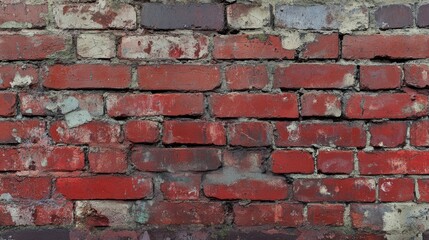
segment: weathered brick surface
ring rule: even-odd
[[[394,5],[387,5],[379,7],[375,12],[375,18],[377,27],[382,29],[403,28],[412,26],[414,21],[411,6],[396,4]]]
[[[144,28],[157,29],[184,29],[207,30],[222,30],[224,27],[224,8],[222,4],[173,4],[151,3],[146,3],[142,5],[141,16],[141,24]],[[169,18],[160,18],[161,15],[169,16]]]
[[[260,240],[338,239],[343,240],[424,239],[429,236],[428,204],[429,200],[429,64],[429,4],[424,1],[411,0],[395,1],[369,0],[345,1],[296,0],[233,1],[208,0],[176,1],[104,0],[0,0],[0,239],[117,240],[121,239],[140,240],[166,239],[189,240],[241,239]]]

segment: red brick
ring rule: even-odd
[[[20,177],[0,177],[0,195],[7,194],[5,195],[10,195],[11,198],[16,199],[30,199],[39,200],[49,198],[51,187],[51,179],[47,177],[30,177],[26,178]]]
[[[250,151],[241,149],[236,150],[232,150],[228,151],[228,150],[223,151],[223,167],[230,167],[238,169],[242,171],[249,172],[263,172],[263,164],[267,155],[267,151],[261,150]]]
[[[296,227],[302,225],[304,220],[303,213],[304,208],[303,205],[294,203],[254,203],[246,206],[234,205],[233,212],[234,210],[234,223],[239,226],[246,226],[269,225],[275,225],[287,227]]]
[[[283,88],[298,89],[302,88],[315,89],[339,89],[351,87],[355,84],[355,66],[351,65],[327,64],[317,64],[308,63],[304,64],[291,64],[285,67],[277,67],[274,74],[274,88]]]
[[[3,203],[0,207],[0,221],[3,227],[4,226],[17,226],[32,225],[34,224],[32,216],[34,213],[34,209],[33,207],[26,204],[7,203]],[[19,217],[17,220],[17,216]],[[26,217],[29,216],[31,217]]]
[[[79,144],[104,144],[117,143],[122,141],[120,125],[106,122],[96,121],[90,122],[79,126],[75,128],[68,128],[66,123],[63,121],[56,121],[51,124],[49,131],[51,137],[53,141],[58,143]]]
[[[162,139],[163,143],[168,144],[175,144],[179,143],[184,144],[203,144],[226,145],[226,134],[225,129],[222,123],[218,122],[192,121],[164,121],[163,128],[163,135]]]
[[[300,53],[300,57],[304,59],[334,59],[338,58],[339,54],[339,37],[338,33],[333,33],[331,34],[318,34],[315,36],[315,40],[311,42],[306,44],[304,48]]]
[[[310,174],[314,172],[314,161],[311,153],[303,151],[297,150],[276,150],[271,154],[272,162],[272,172],[277,173],[295,173]]]
[[[48,4],[40,4],[36,5],[23,3],[19,3],[17,4],[9,4],[3,5],[0,9],[0,16],[2,16],[0,19],[0,28],[37,28],[46,26],[46,22],[45,17],[48,13]]]
[[[208,197],[225,200],[237,199],[256,200],[280,200],[288,198],[288,186],[283,177],[271,176],[259,173],[247,173],[231,168],[224,168],[223,170],[205,175],[203,183],[204,194]]]
[[[366,90],[371,90],[392,89],[399,88],[401,84],[402,74],[402,70],[400,66],[394,65],[365,65],[360,67],[360,88]]]
[[[303,116],[324,116],[341,117],[341,96],[337,94],[332,93],[316,92],[306,92],[301,97],[301,109],[302,107],[301,114]]]
[[[429,179],[418,179],[417,182],[418,188],[417,186],[418,192],[418,194],[416,194],[418,202],[429,202]]]
[[[276,145],[279,146],[297,146],[295,147],[304,146],[309,147],[314,145],[346,147],[364,147],[366,144],[366,135],[363,123],[361,122],[277,122],[276,127],[278,136],[276,140]]]
[[[38,94],[23,93],[19,94],[21,114],[28,116],[52,116],[58,114],[58,112],[61,112],[61,108],[55,107],[60,105],[71,98],[75,98],[79,104],[79,108],[87,110],[92,116],[99,116],[103,115],[104,111],[104,102],[102,94],[80,93],[75,93],[65,94],[67,93],[55,94],[51,93],[47,94]]]
[[[45,123],[38,120],[22,120],[20,121],[0,121],[0,143],[6,144],[11,143],[35,143],[40,141],[43,136],[45,132]]]
[[[244,117],[267,118],[298,118],[298,102],[296,94],[292,93],[270,94],[259,94],[237,93],[231,93],[229,94],[213,94],[210,98],[209,102],[212,109],[212,114],[216,117],[225,118]]]
[[[406,64],[404,67],[404,75],[406,84],[415,87],[420,88],[424,88],[429,86],[429,80],[428,75],[429,69],[429,65],[419,64]]]
[[[379,189],[378,191],[379,193],[378,197],[379,201],[384,202],[397,202],[414,201],[414,180],[410,178],[402,178],[398,179],[392,178],[380,178],[378,184]]]
[[[15,93],[4,92],[0,92],[0,116],[4,117],[8,117],[15,116],[16,114],[17,97]]]
[[[157,142],[159,139],[159,130],[158,123],[156,122],[144,120],[130,120],[124,125],[124,129],[125,139],[132,142],[137,143],[150,143]]]
[[[19,65],[7,64],[9,65],[4,65],[0,66],[0,79],[3,81],[0,81],[0,89],[5,89],[10,88],[13,86],[18,86],[14,80],[17,79],[17,80],[28,79],[29,81],[26,85],[31,87],[35,85],[38,81],[38,70],[36,66],[27,64],[25,65]]]
[[[0,35],[0,49],[3,49],[0,52],[0,60],[40,60],[60,57],[59,54],[64,51],[68,51],[68,42],[71,40],[62,35],[42,35],[38,34],[33,36],[19,35]]]
[[[427,167],[429,162],[429,152],[422,151],[404,150],[400,150],[398,151],[388,151],[366,152],[359,152],[358,154],[360,173],[364,175],[376,175],[399,174],[429,174],[429,168]]]
[[[66,198],[75,200],[94,199],[142,199],[152,195],[152,181],[150,178],[125,176],[95,176],[92,177],[58,178],[56,184],[56,191],[61,194]]]
[[[5,171],[13,171],[24,170],[25,167],[23,162],[17,160],[20,158],[18,149],[14,148],[0,148],[0,172]]]
[[[160,186],[160,189],[163,194],[164,199],[173,200],[197,200],[200,195],[201,175],[197,174],[185,173],[180,173],[176,174],[167,174],[162,176],[162,182]]]
[[[149,217],[148,220],[148,224],[153,225],[188,225],[192,224],[207,225],[218,225],[224,223],[224,216],[225,212],[224,208],[222,204],[217,202],[157,202],[152,205],[148,207],[148,213]]]
[[[38,147],[16,148],[4,148],[0,149],[0,171],[20,171],[25,170],[48,171],[74,171],[83,169],[85,165],[85,156],[83,150],[77,147],[69,146],[57,146],[53,147]]]
[[[261,34],[259,35],[239,35],[219,36],[215,36],[214,41],[213,57],[216,59],[293,59],[295,54],[295,50],[290,50],[283,48],[281,37],[273,35],[267,35]]]
[[[107,88],[120,89],[129,87],[131,80],[131,71],[128,66],[120,65],[83,64],[78,64],[74,65],[56,65],[50,66],[46,75],[43,85],[48,88],[57,89],[96,89]]]
[[[385,118],[398,119],[418,117],[424,116],[428,114],[428,105],[429,105],[427,96],[419,94],[395,93],[384,93],[372,94],[358,93],[349,96],[345,103],[345,117],[353,119],[380,119]]]
[[[267,86],[269,81],[268,74],[266,66],[262,65],[234,65],[226,68],[226,82],[228,89],[233,90],[243,90],[258,89],[262,89]]]
[[[358,202],[374,202],[376,197],[376,184],[373,179],[363,178],[347,178],[343,179],[335,178],[324,178],[322,179],[296,179],[293,183],[294,199],[299,201],[306,202],[351,202],[349,201]]]
[[[403,59],[417,59],[429,57],[429,35],[346,35],[343,40],[342,55],[344,59],[369,59],[380,58]]]
[[[25,170],[48,171],[72,171],[83,170],[85,166],[85,155],[83,149],[78,147],[70,146],[51,146],[47,147],[36,147],[18,148],[19,156],[14,160],[18,163],[23,166]]]
[[[57,201],[53,202],[49,202],[36,206],[34,214],[34,223],[36,226],[51,225],[55,225],[59,226],[64,225],[71,225],[73,222],[73,203],[68,201]]]
[[[122,173],[126,171],[128,167],[127,158],[127,153],[126,149],[119,147],[114,148],[112,147],[97,147],[95,148],[91,148],[88,154],[89,165],[91,172],[98,173]]]
[[[107,112],[109,116],[114,117],[137,116],[154,116],[158,115],[171,116],[201,115],[204,111],[204,97],[201,93],[189,94],[183,94],[179,93],[175,94],[172,93],[168,94],[109,94],[106,100]]]
[[[429,146],[429,121],[427,120],[421,120],[419,121],[413,122],[410,128],[410,144],[414,146],[418,146],[421,147],[425,146]]]
[[[118,52],[119,58],[130,59],[162,60],[187,59],[200,59],[208,56],[208,44],[209,40],[207,36],[199,34],[186,35],[172,34],[147,34],[149,35],[137,36],[126,36],[122,37]]]
[[[220,150],[212,148],[169,148],[135,147],[132,152],[131,156],[131,160],[134,166],[140,171],[159,172],[167,171],[171,172],[194,171],[200,171],[215,170],[221,166],[220,154],[221,154]]]
[[[153,65],[149,66],[140,66],[137,68],[138,84],[140,89],[147,90],[165,90],[182,91],[180,90],[189,91],[187,90],[203,91],[212,90],[220,85],[220,68],[215,65]]]
[[[405,142],[406,137],[407,125],[405,122],[383,122],[385,123],[371,124],[369,128],[371,136],[371,146],[388,147],[397,147],[403,145]]]
[[[346,151],[334,150],[332,151],[319,151],[317,158],[317,167],[320,172],[325,173],[337,173],[341,174],[342,173],[349,174],[353,171],[354,167],[354,155],[352,151]]]
[[[401,213],[402,209],[392,209],[392,206],[385,204],[350,204],[350,216],[352,221],[352,225],[354,228],[378,231],[383,230],[384,222],[383,217],[386,214],[392,214],[393,212],[397,212]],[[395,217],[395,215],[392,216]]]
[[[227,130],[228,132],[229,144],[233,146],[253,147],[264,146],[269,146],[272,144],[273,136],[273,129],[270,123],[266,122],[237,122],[239,123],[230,124]]]
[[[345,209],[344,205],[340,204],[308,204],[307,216],[308,221],[311,225],[322,226],[344,226],[344,215]]]
[[[127,4],[115,3],[114,6],[107,5],[102,7],[97,4],[88,4],[81,3],[77,4],[73,4],[55,5],[53,10],[57,27],[65,29],[111,29],[109,28],[118,29],[134,29],[136,26],[136,13],[134,7]]]

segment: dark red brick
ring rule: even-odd
[[[388,151],[366,152],[359,152],[358,154],[360,173],[364,175],[376,175],[399,174],[429,174],[429,168],[427,167],[429,160],[429,152],[424,151],[402,150],[397,151]]]
[[[363,124],[362,122],[315,122],[317,123],[309,122],[277,122],[276,127],[278,136],[276,140],[276,145],[290,147],[290,146],[301,147],[309,147],[314,145],[348,147],[364,147],[366,144],[366,135]]]
[[[199,93],[192,94],[178,93],[176,94],[170,93],[168,94],[109,94],[106,99],[107,112],[109,116],[114,117],[137,116],[154,116],[158,115],[173,116],[200,115],[204,112],[204,96]]]
[[[29,177],[27,178],[23,177],[0,177],[0,195],[7,194],[5,195],[10,195],[11,198],[16,199],[31,199],[38,200],[45,199],[49,198],[50,194],[51,186],[51,178],[47,177]]]
[[[414,201],[414,179],[408,178],[402,178],[398,179],[394,178],[380,178],[378,183],[379,191],[378,197],[379,201],[384,202],[399,202]]]
[[[284,67],[277,67],[274,74],[274,87],[279,88],[283,88],[298,89],[302,88],[315,89],[338,89],[352,87],[355,83],[355,66],[351,65],[327,64],[315,64],[309,63],[307,64],[294,64]]]
[[[122,173],[126,171],[128,166],[127,159],[127,153],[126,149],[119,147],[113,148],[115,147],[95,147],[91,148],[88,154],[89,167],[91,172],[98,173]]]
[[[343,179],[335,178],[324,178],[322,179],[296,179],[293,183],[294,199],[299,201],[306,202],[370,202],[374,202],[376,197],[376,185],[375,180],[366,178],[347,178]]]
[[[411,125],[410,132],[410,141],[411,145],[420,147],[429,146],[429,121],[427,120],[420,120],[422,121],[417,121],[412,123]]]
[[[227,130],[228,132],[229,144],[235,146],[253,147],[264,146],[269,146],[272,144],[273,136],[273,129],[270,123],[264,122],[240,122],[238,123],[230,124]]]
[[[128,66],[120,65],[83,64],[77,64],[75,65],[54,65],[49,68],[43,83],[44,87],[55,89],[96,89],[107,88],[120,89],[129,87],[131,80],[131,70]]]
[[[369,59],[380,58],[403,59],[414,59],[429,58],[429,35],[345,35],[343,40],[342,55],[344,59]]]
[[[224,223],[224,216],[225,212],[224,208],[222,204],[217,202],[164,202],[155,202],[152,206],[148,206],[148,213],[149,217],[147,223],[153,225],[189,225],[193,224],[206,225],[218,225]]]
[[[216,59],[293,59],[295,54],[295,50],[284,49],[282,45],[282,41],[280,36],[260,34],[258,35],[240,35],[218,36],[214,37],[214,44],[213,57]]]
[[[157,122],[145,120],[130,120],[124,125],[124,129],[125,139],[135,143],[150,143],[155,142],[159,140],[159,127]]]
[[[405,144],[407,125],[405,122],[386,122],[382,123],[375,123],[370,125],[369,129],[371,136],[370,142],[372,146],[385,147],[397,147]]]
[[[307,43],[304,48],[300,53],[300,57],[304,59],[334,59],[338,58],[339,54],[339,37],[338,33],[333,33],[331,34],[316,34],[314,41]]]
[[[0,35],[0,49],[3,49],[0,52],[0,60],[40,60],[54,58],[60,58],[59,53],[64,51],[68,51],[68,41],[71,41],[67,35],[42,35],[38,34],[33,36],[19,35]]]
[[[220,150],[212,148],[167,148],[135,147],[131,155],[131,161],[137,169],[142,171],[159,172],[169,171],[170,172],[195,171],[200,171],[215,170],[221,166],[221,154]]]
[[[314,160],[310,152],[295,150],[276,150],[271,154],[272,162],[272,172],[277,173],[295,173],[310,174],[314,172]]]
[[[268,74],[266,66],[262,65],[234,65],[226,68],[226,82],[228,89],[233,90],[264,89],[262,88],[266,87],[269,81]]]
[[[95,176],[92,177],[58,178],[56,182],[56,191],[64,196],[65,198],[74,200],[85,199],[142,199],[152,195],[152,181],[150,178],[125,176]]]
[[[162,139],[163,143],[168,144],[203,144],[226,145],[226,132],[224,126],[221,122],[190,121],[164,121],[163,126],[163,135]]]
[[[154,65],[152,66],[140,66],[137,70],[138,84],[140,89],[147,90],[159,90],[188,91],[192,90],[199,91],[205,91],[214,89],[220,85],[220,68],[215,65]]]
[[[427,115],[429,111],[428,106],[429,104],[427,96],[420,94],[396,93],[382,93],[374,94],[358,93],[349,96],[345,102],[345,117],[352,119],[380,119],[384,118],[399,119],[420,117]]]
[[[16,115],[17,101],[17,97],[15,93],[3,92],[1,92],[0,95],[0,116],[5,117],[10,117]]]
[[[341,111],[342,106],[341,101],[341,96],[337,94],[332,93],[318,92],[306,92],[301,97],[301,115],[306,117],[317,116],[322,116],[341,117]]]
[[[341,204],[308,204],[307,216],[308,221],[311,225],[322,226],[343,226],[344,222],[344,218],[345,206]]]
[[[429,65],[419,64],[407,64],[404,66],[404,70],[405,80],[406,84],[415,87],[420,88],[424,88],[429,86],[429,80],[428,75],[429,69]]]
[[[6,144],[15,143],[36,143],[40,141],[43,136],[45,132],[45,123],[38,120],[22,120],[20,121],[0,121],[0,143]]]
[[[231,168],[224,168],[223,170],[205,175],[203,183],[204,194],[208,197],[225,200],[241,199],[244,200],[282,200],[288,198],[288,186],[284,179],[284,178],[276,176],[270,176],[259,173],[249,173],[239,170]]]
[[[166,174],[162,176],[162,181],[160,185],[160,189],[163,194],[164,199],[173,200],[197,200],[200,195],[201,175],[197,174],[187,173],[179,173],[175,174]]]
[[[46,20],[44,16],[48,14],[48,4],[39,4],[35,5],[29,4],[25,3],[12,4],[8,4],[4,5],[0,9],[0,28],[37,28],[46,26]]]
[[[106,122],[97,121],[93,121],[79,126],[75,128],[68,128],[66,123],[63,121],[56,121],[51,124],[49,131],[52,140],[58,143],[79,144],[107,144],[118,143],[122,141],[121,130],[119,124],[114,124]]]
[[[292,203],[254,203],[246,206],[234,205],[233,212],[234,210],[234,223],[239,226],[248,226],[269,225],[271,226],[276,225],[286,227],[297,227],[303,224],[304,219],[303,214],[304,208],[302,204]]]
[[[272,94],[260,94],[238,93],[231,93],[229,94],[214,94],[210,97],[209,102],[211,106],[212,113],[215,117],[224,118],[248,117],[263,118],[298,118],[298,104],[297,95],[292,93]]]
[[[320,150],[317,157],[317,167],[320,172],[325,173],[335,173],[342,174],[340,173],[349,174],[353,171],[354,167],[354,155],[352,151],[344,151],[336,150],[328,151]]]
[[[360,67],[360,88],[367,90],[373,90],[392,89],[399,88],[401,84],[402,74],[402,70],[400,66],[394,65],[365,65]]]
[[[19,80],[26,79],[30,80],[25,85],[32,87],[38,82],[38,70],[36,66],[27,64],[23,65],[13,64],[6,64],[8,65],[4,65],[0,66],[0,79],[3,81],[0,81],[0,89],[5,89],[13,87],[16,87],[20,84],[16,84],[15,79]]]

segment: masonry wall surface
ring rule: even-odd
[[[149,1],[131,0],[0,0],[0,239],[17,240],[44,239],[70,240],[99,239],[119,240],[290,239],[429,239],[429,97],[429,2],[405,0],[340,1],[304,0]]]

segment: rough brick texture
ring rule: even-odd
[[[359,0],[353,1],[285,0],[0,0],[0,239],[117,240],[207,240],[276,240],[337,239],[342,240],[429,239],[429,2],[414,0]]]

